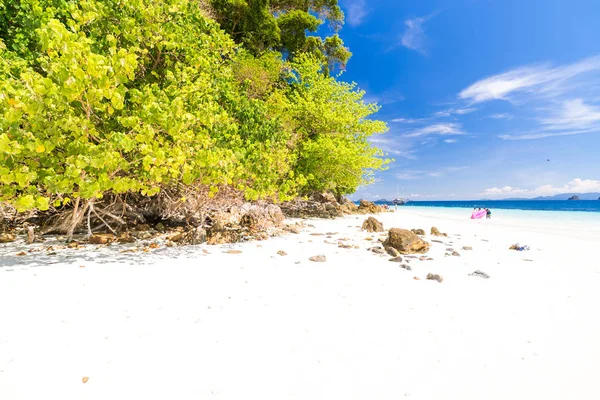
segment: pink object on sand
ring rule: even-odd
[[[477,211],[474,211],[471,216],[471,219],[479,219],[485,217],[487,212],[486,210],[481,210]]]

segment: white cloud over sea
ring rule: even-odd
[[[517,197],[527,197],[550,196],[563,193],[581,193],[600,192],[600,180],[584,179],[576,178],[562,186],[545,185],[532,189],[522,189],[509,186],[488,188],[482,194],[483,196],[496,198]]]

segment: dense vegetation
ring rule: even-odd
[[[14,205],[19,210],[58,208],[111,195],[132,194],[151,196],[172,187],[205,187],[213,193],[225,186],[242,191],[247,199],[266,198],[277,201],[316,191],[331,191],[339,195],[350,193],[371,180],[372,172],[386,165],[380,151],[370,145],[368,137],[387,129],[383,122],[368,119],[379,107],[362,102],[363,92],[333,74],[351,56],[337,35],[323,39],[305,34],[316,30],[323,21],[328,21],[334,30],[340,27],[344,16],[334,0],[144,0],[3,0],[0,4],[0,200]]]

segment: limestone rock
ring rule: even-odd
[[[412,229],[411,231],[416,234],[419,235],[424,236],[426,234],[424,230],[422,229]]]
[[[309,258],[310,261],[315,262],[326,262],[326,256],[324,255],[317,255]]]
[[[288,254],[284,251],[282,250],[280,250],[276,253],[281,256],[285,256]]]
[[[460,257],[460,253],[456,252],[458,251],[453,251],[451,254],[451,255],[456,257]]]
[[[398,228],[393,228],[389,230],[387,239],[383,243],[385,247],[393,247],[401,254],[425,253],[429,250],[430,244],[421,239],[421,238],[411,231]]]
[[[373,217],[369,217],[363,222],[362,226],[362,230],[365,230],[369,232],[382,232],[384,231],[383,224],[375,218]]]
[[[358,212],[360,213],[367,214],[373,214],[378,213],[383,211],[382,207],[378,206],[372,202],[364,200],[360,200],[358,208]]]
[[[0,234],[0,243],[8,243],[12,242],[16,240],[16,236],[12,234],[8,234],[4,233],[5,234]]]
[[[433,280],[437,281],[441,283],[443,280],[442,276],[441,276],[437,274],[428,273],[427,277],[425,278],[428,280]]]
[[[403,261],[402,257],[398,256],[396,257],[390,258],[389,261],[392,262],[397,262],[399,263]]]
[[[113,242],[116,240],[116,236],[112,234],[93,234],[87,241],[91,244],[108,244]]]
[[[471,251],[473,250],[471,246],[464,246],[463,245],[462,250],[467,251]]]

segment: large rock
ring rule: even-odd
[[[412,232],[418,235],[424,236],[425,235],[426,235],[425,231],[422,229],[411,229]]]
[[[408,230],[397,228],[393,228],[389,230],[387,239],[382,243],[386,247],[392,247],[399,251],[402,254],[426,253],[429,250],[430,244],[422,239],[414,233]]]
[[[324,193],[315,193],[311,196],[313,201],[315,201],[321,203],[330,203],[335,205],[339,205],[338,204],[336,197],[331,193],[327,192],[322,192]]]
[[[346,198],[344,198],[338,208],[342,213],[347,214],[354,214],[358,212],[358,207],[355,203],[350,200]]]
[[[362,226],[362,230],[366,230],[368,232],[382,232],[384,231],[383,224],[375,218],[373,217],[369,217],[363,222]]]

